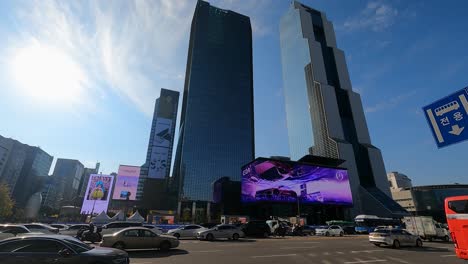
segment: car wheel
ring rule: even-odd
[[[342,232],[341,231],[339,235],[340,237],[344,236],[344,233]]]
[[[443,239],[443,241],[448,242],[449,241],[449,237],[447,236],[446,235]]]
[[[171,245],[169,241],[163,241],[160,245],[160,251],[167,252],[171,247]]]
[[[393,248],[397,249],[400,248],[400,242],[398,240],[394,240],[393,243]]]
[[[330,236],[330,234],[331,233],[327,232],[326,231],[325,236]]]
[[[233,240],[238,240],[239,238],[239,234],[235,233],[234,233],[232,237]]]
[[[176,234],[172,235],[178,239],[180,238],[180,234],[178,233],[174,233]]]
[[[416,241],[416,247],[422,247],[422,244],[423,246],[422,240],[418,239]]]
[[[124,250],[125,250],[125,244],[122,242],[119,242],[115,243],[112,247],[117,249]]]
[[[206,240],[211,241],[215,240],[214,239],[214,238],[213,234],[207,234],[206,236]]]

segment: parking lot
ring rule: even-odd
[[[312,263],[335,264],[382,263],[397,263],[412,264],[423,263],[427,264],[436,263],[465,263],[464,261],[457,259],[451,243],[437,242],[425,242],[423,248],[402,248],[397,250],[391,248],[377,247],[369,243],[367,236],[348,236],[344,237],[295,237],[260,239],[242,239],[238,241],[216,241],[212,242],[191,240],[181,240],[180,247],[165,253],[157,251],[146,251],[130,252],[131,263],[141,264],[160,263],[182,264],[193,263],[214,264],[265,263]]]

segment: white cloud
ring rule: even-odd
[[[365,107],[365,109],[364,109],[366,113],[372,113],[388,109],[391,109],[399,105],[416,94],[416,91],[410,91],[410,92],[396,96],[385,101],[380,102],[372,106]]]
[[[394,23],[396,18],[398,14],[398,10],[390,5],[386,4],[382,1],[370,1],[367,5],[360,13],[352,17],[348,18],[345,22],[343,26],[346,30],[351,31],[357,30],[370,29],[374,31],[381,31],[389,27]]]
[[[98,105],[97,100],[107,98],[110,91],[117,94],[149,116],[153,113],[154,101],[161,87],[182,91],[183,87],[190,26],[196,2],[189,0],[161,0],[155,1],[147,0],[117,1],[45,1],[23,2],[16,11],[16,18],[18,22],[18,32],[12,32],[8,46],[14,48],[9,50],[13,58],[16,48],[33,39],[41,45],[57,49],[71,59],[84,74],[87,81],[80,83],[80,101],[92,105]],[[263,36],[271,31],[270,25],[266,23],[261,15],[272,3],[266,0],[252,1],[219,0],[211,2],[215,6],[251,16],[254,35]]]

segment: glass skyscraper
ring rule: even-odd
[[[370,214],[394,216],[407,214],[405,210],[390,198],[390,193],[383,160],[380,150],[372,145],[364,113],[360,95],[353,91],[343,51],[338,48],[332,23],[327,19],[325,14],[293,0],[289,11],[281,18],[280,29],[280,34],[284,85],[289,138],[292,159],[297,159],[306,154],[344,160],[343,167],[348,170],[354,205],[351,215]]]
[[[230,11],[214,7],[203,1],[198,1],[192,21],[184,90],[179,139],[174,170],[174,175],[178,180],[180,188],[179,193],[181,199],[188,200],[211,201],[213,190],[212,183],[222,177],[229,177],[233,180],[240,180],[240,167],[254,159],[254,128],[252,50],[252,36],[251,25],[249,17]]]

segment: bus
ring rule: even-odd
[[[361,234],[368,234],[374,231],[375,228],[379,226],[387,226],[395,227],[397,228],[401,226],[401,220],[399,219],[388,218],[384,218],[373,215],[359,215],[355,217],[355,220],[356,225],[355,229],[356,233]]]
[[[448,225],[453,242],[455,247],[456,256],[462,259],[468,260],[468,195],[463,196],[447,197],[445,200],[445,211]]]

